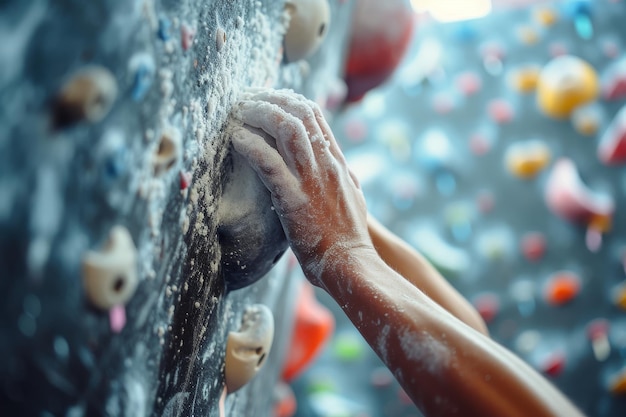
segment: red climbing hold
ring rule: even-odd
[[[530,261],[537,261],[541,259],[544,255],[546,250],[546,240],[543,234],[539,232],[529,232],[522,236],[521,243],[521,247],[522,253],[525,258]]]
[[[579,293],[581,289],[581,282],[579,277],[572,272],[566,271],[561,271],[552,275],[548,280],[544,293],[545,298],[548,303],[555,306],[561,306],[573,300]]]
[[[356,102],[362,99],[366,92],[386,81],[396,68],[405,54],[411,41],[415,25],[415,16],[409,4],[403,0],[358,0],[356,4],[351,26],[351,34],[345,76],[345,81],[348,88],[347,102]]]
[[[288,382],[292,380],[306,368],[320,351],[332,333],[334,328],[334,319],[331,313],[328,309],[317,302],[315,295],[313,286],[307,282],[303,282],[296,306],[294,330],[293,331],[290,351],[288,352],[282,375],[283,379]]]

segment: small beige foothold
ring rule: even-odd
[[[162,131],[154,159],[154,169],[157,176],[169,170],[177,163],[180,158],[181,152],[181,135],[180,130],[172,126],[166,126]]]
[[[270,309],[263,305],[257,304],[249,307],[244,312],[241,329],[237,332],[230,332],[227,339],[225,366],[226,385],[228,393],[233,393],[249,382],[263,366],[270,351],[273,340],[274,330],[274,324],[273,315]]]
[[[287,62],[294,62],[307,57],[314,53],[318,48],[327,34],[330,21],[330,11],[328,0],[287,0],[285,8],[291,17],[288,30],[284,38],[284,43],[285,57]]]
[[[135,292],[138,282],[136,262],[136,248],[129,232],[124,226],[116,226],[111,229],[108,239],[103,248],[98,251],[88,251],[83,258],[83,282],[86,294],[92,304],[100,309],[107,310],[115,306],[126,304]]]
[[[226,34],[224,30],[220,27],[218,27],[216,31],[216,47],[218,52],[222,50],[226,42]]]
[[[54,103],[54,126],[58,128],[66,127],[81,121],[95,123],[103,119],[108,113],[117,96],[118,89],[116,80],[112,73],[106,68],[94,65],[85,67],[73,74],[65,83],[59,92]]]

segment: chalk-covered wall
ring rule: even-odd
[[[221,191],[231,172],[228,139],[225,129],[229,111],[244,89],[252,86],[291,87],[319,100],[326,95],[327,82],[339,73],[346,25],[333,25],[323,48],[310,61],[285,64],[281,45],[289,20],[282,1],[172,0],[31,0],[1,2],[0,8],[0,298],[0,407],[3,415],[69,416],[220,415],[219,401],[224,389],[224,350],[228,332],[239,329],[245,306],[260,302],[273,309],[277,332],[271,355],[260,374],[250,385],[226,398],[224,409],[227,415],[261,415],[272,406],[271,387],[278,377],[290,321],[292,286],[278,270],[248,288],[226,293],[217,234]],[[84,280],[91,267],[97,269],[119,261],[121,270],[108,271],[123,277],[113,298],[129,290],[126,306],[104,296],[99,309]],[[333,19],[346,21],[351,2],[331,2]],[[114,244],[109,252],[103,248],[111,236]]]

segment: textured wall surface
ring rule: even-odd
[[[262,303],[273,309],[278,334],[269,360],[254,383],[227,398],[225,408],[232,415],[262,415],[271,407],[271,388],[278,377],[290,320],[291,287],[278,270],[251,287],[227,293],[220,263],[221,253],[216,234],[222,189],[231,172],[228,139],[224,129],[230,108],[244,89],[251,86],[290,87],[316,97],[325,95],[324,80],[339,73],[345,26],[334,27],[324,48],[308,63],[283,64],[281,44],[288,22],[281,1],[123,0],[3,1],[0,5],[0,171],[0,291],[3,303],[0,318],[0,407],[4,415],[68,416],[219,415],[218,401],[224,389],[223,370],[226,334],[240,327],[243,309],[249,304]],[[84,292],[82,267],[87,251],[99,251],[114,225],[127,228],[137,249],[137,290],[125,307],[108,311],[96,310]],[[107,69],[111,77],[91,104],[104,111],[93,117],[73,109],[60,99],[60,90],[81,71],[94,66]],[[347,16],[349,5],[332,3],[333,14]]]

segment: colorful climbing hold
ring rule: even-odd
[[[569,117],[575,109],[594,100],[598,94],[599,87],[598,79],[595,69],[587,62],[577,57],[570,55],[564,55],[553,59],[543,68],[540,74],[537,89],[537,99],[540,110],[550,117],[559,119]]]
[[[184,51],[187,51],[192,45],[194,41],[196,33],[196,29],[191,27],[186,23],[182,23],[180,31],[181,39],[181,46]]]
[[[620,395],[626,395],[626,367],[612,377],[609,383],[609,389],[613,394]]]
[[[563,157],[555,163],[547,181],[544,193],[544,197],[548,206],[553,213],[569,221],[584,223],[588,225],[593,221],[597,222],[610,220],[614,211],[614,204],[613,199],[610,195],[593,192],[583,183],[573,162]],[[597,227],[601,227],[599,222]]]
[[[544,290],[544,297],[547,303],[554,306],[562,306],[572,301],[580,293],[582,284],[579,276],[573,272],[567,271],[560,271],[551,275],[547,281]]]
[[[533,14],[535,21],[544,26],[551,26],[555,24],[558,18],[557,12],[553,8],[545,6],[535,8]]]
[[[484,293],[477,296],[473,299],[473,304],[476,309],[486,323],[488,324],[493,321],[498,314],[500,310],[501,303],[498,294],[494,293]]]
[[[626,95],[626,57],[624,57],[611,64],[605,72],[602,78],[602,98],[606,100],[611,100],[613,101],[623,99]]]
[[[571,119],[574,128],[581,134],[587,136],[591,136],[596,134],[602,124],[603,114],[602,107],[595,102],[590,104],[579,107],[572,112]]]
[[[510,173],[519,178],[526,179],[533,178],[549,164],[551,157],[551,152],[545,142],[538,140],[529,140],[510,144],[505,155],[505,164]]]
[[[512,71],[509,77],[509,84],[513,90],[522,93],[529,93],[535,91],[537,87],[541,69],[537,66],[533,65],[528,65],[516,69]]]
[[[333,316],[328,309],[317,302],[313,286],[307,282],[303,282],[302,287],[298,296],[298,300],[296,307],[294,327],[291,339],[291,347],[286,358],[282,373],[282,378],[288,382],[292,380],[304,370],[314,359],[319,353],[329,338],[333,331],[335,324]]]
[[[539,232],[528,232],[522,236],[520,245],[523,256],[528,260],[532,262],[538,261],[545,255],[546,249],[546,239],[543,233]]]
[[[144,53],[137,53],[129,60],[129,73],[132,74],[132,83],[131,96],[134,101],[139,101],[143,99],[149,90],[154,80],[155,68],[154,60],[151,55]]]
[[[597,151],[599,159],[605,164],[612,165],[620,164],[626,162],[626,106],[623,106],[602,136]]]
[[[512,104],[508,100],[502,99],[494,99],[488,103],[488,113],[491,119],[495,122],[499,124],[504,124],[509,123],[513,120],[514,116],[514,110]]]
[[[478,93],[482,87],[482,81],[480,77],[477,73],[473,72],[463,72],[456,77],[456,84],[457,88],[463,95],[467,96],[471,96]]]
[[[609,356],[611,352],[611,346],[608,338],[609,326],[608,320],[604,319],[596,319],[587,324],[587,335],[591,343],[594,356],[597,361],[605,361]]]
[[[612,298],[615,305],[620,308],[624,310],[626,310],[626,282],[624,282],[616,287],[613,291],[613,295]]]
[[[559,351],[555,351],[550,354],[545,358],[543,360],[540,365],[540,370],[549,376],[554,377],[561,375],[565,368],[566,364],[566,357],[564,352]]]
[[[341,361],[346,362],[352,362],[357,361],[362,358],[365,351],[365,343],[358,333],[351,331],[345,331],[337,335],[336,335],[332,344],[332,352],[335,357]]]

